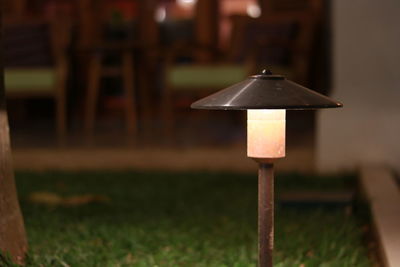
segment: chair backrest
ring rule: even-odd
[[[305,79],[306,74],[302,72],[308,72],[308,64],[310,60],[310,52],[312,48],[313,36],[313,25],[312,21],[306,17],[298,16],[278,16],[270,15],[265,18],[253,19],[246,17],[239,17],[234,19],[234,35],[232,36],[231,61],[241,61],[247,58],[251,60],[250,64],[253,68],[266,67],[273,65],[286,68],[291,68],[294,73],[292,73],[299,81]],[[257,68],[252,71],[259,71]]]
[[[57,23],[54,23],[40,19],[5,21],[4,34],[4,41],[5,81],[7,89],[8,97],[25,97],[28,95],[34,95],[53,94],[58,91],[53,89],[64,90],[67,70],[68,66],[66,54],[70,39],[70,33],[71,25],[62,19],[58,19]]]
[[[7,23],[4,27],[4,55],[5,67],[43,67],[52,66],[54,62],[53,58],[54,54],[51,32],[51,24],[44,22],[38,22],[27,22]]]
[[[269,0],[267,1],[263,1],[262,6],[263,4],[263,12],[266,14],[286,14],[292,16],[302,16],[304,15],[318,17],[321,13],[322,6],[323,4],[323,0]]]
[[[232,45],[230,59],[235,62],[242,62],[248,57],[250,53],[257,53],[257,61],[262,62],[266,62],[270,64],[277,64],[288,65],[290,60],[291,50],[291,46],[295,41],[299,31],[299,27],[298,22],[294,20],[260,19],[238,18],[234,24],[234,34],[232,37]],[[262,50],[257,48],[262,46]]]
[[[160,28],[160,41],[163,46],[170,47],[177,43],[194,43],[195,36],[194,35],[194,21],[189,19],[184,20],[178,20],[166,21],[159,24]]]

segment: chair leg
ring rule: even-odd
[[[150,77],[147,72],[151,71],[150,67],[148,65],[143,68],[139,69],[138,71],[139,77],[138,75],[140,101],[140,105],[141,117],[142,121],[147,122],[149,122],[152,118],[152,109],[150,97],[150,90],[152,85],[153,87],[154,83],[155,82],[147,80]]]
[[[57,93],[55,97],[56,120],[57,140],[59,146],[64,146],[66,142],[67,133],[66,104],[66,95],[67,81],[68,65],[64,62],[64,64],[60,64],[58,71],[59,75],[58,78],[59,78],[57,86]]]
[[[162,116],[163,120],[164,134],[165,140],[169,142],[173,141],[174,137],[174,129],[175,123],[174,116],[172,99],[172,95],[170,91],[170,88],[166,87],[165,90],[162,100],[161,107]]]
[[[141,131],[141,136],[145,138],[140,140],[143,142],[147,142],[154,139],[153,130],[154,125],[152,124],[156,118],[153,119],[152,109],[155,107],[151,104],[150,99],[151,88],[154,84],[154,80],[149,80],[150,74],[149,75],[150,70],[148,64],[144,63],[145,65],[136,70],[137,76],[137,80],[139,84],[138,89],[139,97],[140,101],[138,101],[137,106],[140,115]]]
[[[94,55],[91,59],[89,66],[88,79],[87,91],[85,111],[84,124],[84,128],[87,140],[91,141],[93,137],[94,124],[96,111],[97,101],[99,88],[100,84],[102,56],[100,55]]]
[[[135,136],[137,133],[137,120],[136,105],[136,101],[134,91],[134,84],[133,57],[132,53],[128,52],[124,52],[122,60],[123,60],[123,79],[125,98],[125,110],[126,124],[127,132],[129,136]]]
[[[66,106],[65,91],[59,93],[61,94],[57,97],[56,102],[56,111],[57,131],[57,140],[59,145],[64,145],[66,141]]]

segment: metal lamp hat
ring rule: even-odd
[[[263,70],[261,74],[251,76],[245,80],[197,101],[192,104],[190,108],[199,109],[222,110],[236,110],[259,109],[278,109],[295,110],[310,109],[333,108],[342,107],[342,104],[325,96],[300,85],[287,79],[281,75],[273,75],[269,70]]]

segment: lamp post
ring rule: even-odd
[[[273,164],[276,159],[285,157],[285,122],[286,110],[296,110],[330,108],[342,107],[342,104],[293,82],[280,75],[273,75],[269,70],[263,70],[261,74],[251,76],[247,79],[195,102],[190,106],[195,109],[224,110],[247,110],[247,156],[255,160],[259,164],[258,179],[258,218],[259,254],[258,258],[260,267],[271,267],[274,237],[274,181]]]

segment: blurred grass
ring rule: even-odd
[[[35,173],[17,172],[17,184],[29,239],[30,250],[27,266],[208,266],[257,266],[257,176],[222,173],[127,172],[55,172]],[[294,209],[277,206],[276,213],[275,266],[330,266],[334,267],[359,266],[371,266],[363,239],[363,225],[369,222],[364,219],[346,214],[343,209]],[[337,177],[310,177],[293,174],[276,177],[277,192],[299,189],[316,190],[344,190],[354,188],[355,178],[351,176]],[[94,203],[73,207],[54,207],[30,203],[27,198],[31,192],[54,192],[63,196],[89,193],[107,196],[111,199],[110,203]]]

